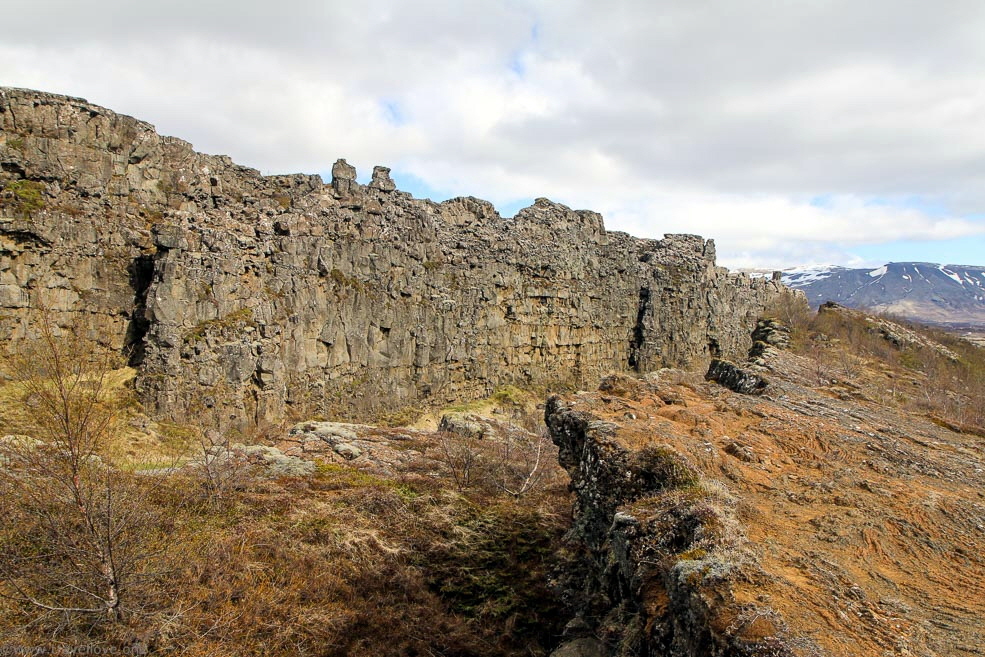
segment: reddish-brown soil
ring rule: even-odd
[[[652,378],[653,385],[615,394],[611,391],[572,396],[577,408],[618,424],[617,441],[634,450],[649,444],[671,446],[699,467],[704,477],[721,481],[738,501],[737,513],[765,577],[733,590],[736,601],[767,605],[781,614],[792,636],[804,637],[803,654],[813,654],[817,647],[829,655],[985,655],[985,438],[952,431],[920,415],[873,401],[879,381],[874,371],[861,385],[813,387],[795,373],[809,370],[808,363],[789,353],[776,354],[773,369],[791,375],[773,374],[773,383],[764,396],[746,396],[671,371]]]

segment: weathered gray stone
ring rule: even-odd
[[[356,180],[357,176],[357,172],[354,166],[348,164],[344,158],[339,158],[333,165],[332,171],[333,181],[340,180]]]
[[[231,449],[232,453],[243,455],[248,463],[259,466],[268,477],[297,477],[310,475],[314,472],[316,467],[314,463],[297,457],[284,454],[281,450],[270,446],[233,444]]]
[[[334,164],[332,168],[332,187],[338,195],[349,196],[356,188],[356,182],[357,172],[355,168],[347,163],[345,159],[339,159]]]
[[[289,432],[289,436],[306,435],[311,435],[323,440],[331,442],[346,441],[353,441],[358,439],[358,433],[352,428],[359,425],[352,425],[344,423],[330,422],[304,422],[294,426]]]
[[[737,442],[733,441],[726,444],[724,451],[738,459],[747,462],[761,462],[761,459],[748,447]]]
[[[390,177],[390,168],[382,166],[375,166],[372,174],[372,178],[369,187],[375,189],[387,192],[396,190],[396,186]]]
[[[780,348],[788,348],[790,339],[790,328],[785,325],[776,319],[766,318],[758,321],[756,328],[753,332],[751,337],[754,343],[758,342],[762,342],[768,345]]]
[[[333,446],[333,451],[347,460],[351,460],[359,457],[362,453],[360,449],[348,443],[338,443]]]
[[[592,638],[581,638],[566,642],[551,653],[551,657],[605,657],[609,654],[602,642]]]
[[[736,392],[744,394],[761,394],[768,385],[768,381],[757,375],[741,368],[727,360],[713,359],[704,378],[716,382]]]
[[[456,412],[443,415],[438,426],[439,431],[451,433],[469,438],[481,439],[491,434],[493,430],[490,424],[484,421],[479,416],[468,413],[460,413]]]
[[[704,368],[713,357],[745,357],[751,345],[750,334],[764,306],[785,290],[777,282],[732,274],[714,264],[714,244],[692,235],[670,235],[655,241],[605,231],[600,215],[541,199],[511,218],[503,218],[484,200],[455,199],[438,204],[391,190],[383,168],[365,188],[355,182],[355,169],[341,160],[334,165],[331,186],[309,175],[263,176],[224,157],[197,154],[186,141],[157,135],[151,125],[74,98],[4,88],[0,92],[0,184],[26,179],[44,184],[44,206],[26,221],[0,202],[0,286],[0,334],[15,341],[35,334],[21,289],[32,304],[44,303],[60,321],[79,316],[110,346],[131,349],[138,369],[136,388],[147,407],[164,416],[180,417],[207,395],[244,424],[281,419],[289,408],[312,415],[357,417],[407,407],[487,396],[504,384],[577,386],[614,371],[651,371],[665,366]]]

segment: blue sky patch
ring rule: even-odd
[[[981,265],[985,251],[985,237],[978,236],[936,241],[896,241],[852,247],[848,251],[868,262],[880,264],[891,262],[907,262],[912,261],[962,265]]]
[[[384,119],[393,126],[401,126],[407,124],[407,119],[400,105],[397,101],[384,99],[379,102]]]

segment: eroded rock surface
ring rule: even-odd
[[[598,392],[552,398],[545,417],[577,497],[565,591],[582,634],[603,642],[606,655],[657,655],[676,657],[723,655],[883,656],[888,655],[967,656],[983,654],[981,618],[985,616],[985,475],[981,437],[944,428],[921,414],[872,401],[863,386],[849,399],[839,387],[808,383],[799,373],[809,369],[802,356],[773,349],[766,366],[776,384],[760,396],[743,395],[684,374],[665,371],[639,382],[620,376],[604,381]],[[874,370],[871,386],[874,391],[883,375]],[[578,655],[574,644],[561,647]]]
[[[43,303],[63,323],[80,316],[98,340],[131,351],[141,397],[148,407],[165,416],[193,415],[200,406],[223,408],[237,421],[278,420],[290,406],[296,415],[360,415],[417,404],[485,396],[504,383],[583,383],[614,370],[649,371],[665,366],[705,367],[711,358],[746,355],[751,331],[764,306],[784,290],[777,281],[751,279],[715,266],[714,244],[692,235],[669,235],[658,241],[605,231],[600,215],[541,199],[511,218],[501,217],[489,203],[468,197],[436,203],[397,191],[386,167],[375,168],[370,185],[358,184],[354,167],[339,159],[329,185],[314,175],[263,176],[222,156],[202,155],[181,139],[159,136],[151,125],[75,98],[4,88],[0,92],[0,282],[0,332],[16,340],[36,333],[27,308]]]
[[[713,359],[706,374],[706,379],[714,381],[734,391],[744,394],[762,394],[768,385],[768,381],[760,376],[727,360]]]

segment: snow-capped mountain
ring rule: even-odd
[[[943,265],[918,262],[901,263],[890,263],[874,269],[853,269],[835,266],[816,266],[790,269],[782,271],[782,281],[790,287],[802,290],[814,308],[828,300],[852,307],[865,308],[878,312],[885,312],[925,322],[952,324],[975,324],[985,326],[985,266]]]

